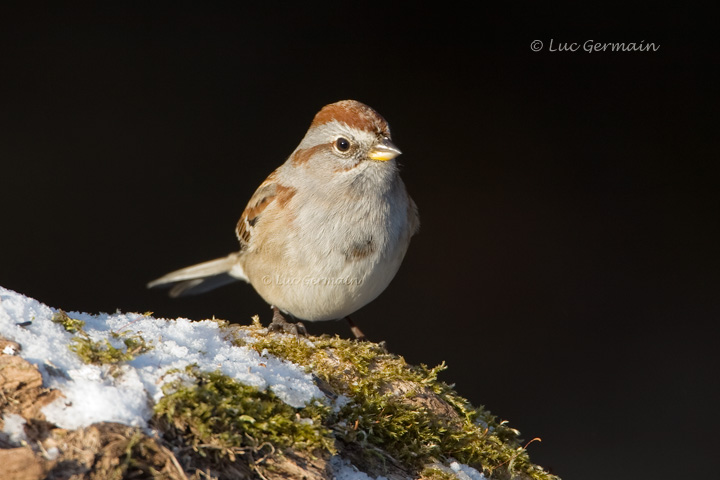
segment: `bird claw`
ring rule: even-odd
[[[292,334],[298,336],[307,336],[307,331],[305,327],[301,322],[293,323],[288,322],[276,307],[273,307],[273,317],[268,329],[272,332],[279,332]]]

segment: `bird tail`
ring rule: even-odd
[[[169,273],[148,283],[146,287],[151,288],[161,286],[172,286],[168,294],[172,297],[200,294],[239,280],[248,280],[237,261],[240,253],[234,253],[227,256],[187,267]]]

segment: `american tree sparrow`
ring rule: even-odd
[[[417,208],[400,177],[395,159],[401,152],[391,141],[388,122],[370,107],[354,100],[345,100],[325,106],[316,115],[307,133],[290,157],[263,182],[251,198],[235,228],[241,250],[227,256],[171,272],[149,283],[148,287],[171,284],[170,297],[201,293],[236,280],[248,281],[261,297],[274,308],[272,328],[289,329],[281,311],[301,320],[318,321],[347,318],[357,338],[363,335],[347,317],[376,298],[388,285],[400,267],[412,236],[420,228]]]

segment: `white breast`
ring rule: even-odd
[[[244,269],[252,285],[267,302],[302,320],[317,321],[343,318],[375,299],[388,285],[397,272],[407,249],[414,226],[408,217],[410,200],[396,172],[386,188],[368,188],[360,186],[360,194],[346,185],[326,185],[322,191],[300,188],[290,203],[294,217],[283,235],[276,238],[281,255],[273,255],[261,249],[248,257]],[[373,185],[383,184],[373,179]],[[363,250],[368,241],[371,246]],[[333,194],[332,190],[345,192]]]

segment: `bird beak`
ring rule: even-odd
[[[390,140],[389,138],[385,137],[382,141],[377,144],[369,151],[368,156],[371,159],[377,161],[388,161],[395,158],[402,153]]]

